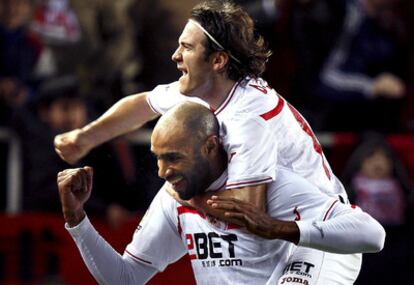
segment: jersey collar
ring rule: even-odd
[[[228,177],[228,173],[227,169],[226,169],[217,180],[216,180],[207,188],[206,192],[209,191],[217,191],[222,189],[225,187]]]
[[[217,116],[221,111],[223,111],[228,104],[231,100],[237,88],[241,82],[242,81],[239,81],[235,83],[232,88],[224,102],[215,110],[213,110],[215,115]]]

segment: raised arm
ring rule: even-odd
[[[115,104],[100,117],[82,128],[73,130],[56,136],[54,142],[56,151],[59,156],[68,163],[73,164],[83,157],[92,149],[103,143],[108,141],[116,137],[127,133],[137,129],[147,122],[160,116],[151,109],[146,100],[149,92],[145,92],[129,96],[122,99]]]
[[[74,239],[85,263],[91,273],[99,284],[144,284],[153,276],[158,272],[155,268],[135,261],[126,254],[122,256],[111,247],[98,233],[89,221],[84,210],[84,204],[90,197],[92,186],[92,169],[88,167],[83,168],[64,170],[58,174],[58,185],[60,197],[62,205],[62,209],[66,223],[66,228]]]

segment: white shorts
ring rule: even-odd
[[[288,284],[295,285],[301,284],[312,285],[349,285],[354,283],[360,271],[362,260],[362,254],[335,254],[309,248],[297,247],[289,259],[288,264],[285,269],[277,284],[282,285]]]

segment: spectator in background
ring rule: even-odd
[[[38,77],[45,78],[59,74],[75,73],[81,64],[83,59],[83,52],[80,51],[80,46],[81,32],[77,18],[70,5],[69,0],[36,0],[31,24],[31,28],[42,40],[45,47],[45,51],[37,69]]]
[[[87,113],[86,106],[77,93],[75,83],[72,78],[61,80],[52,79],[41,86],[39,92],[35,101],[22,107],[17,111],[13,122],[13,126],[21,138],[24,158],[24,175],[25,179],[24,183],[23,210],[38,210],[53,211],[58,210],[58,205],[53,200],[58,197],[52,194],[56,189],[50,181],[54,180],[53,172],[57,169],[63,168],[64,166],[49,149],[52,148],[52,142],[53,135],[56,131],[87,122]]]
[[[141,59],[142,69],[138,79],[143,83],[143,89],[140,91],[149,90],[161,83],[167,83],[176,80],[178,73],[176,67],[171,64],[171,57],[177,46],[177,39],[186,23],[187,16],[192,8],[202,0],[182,0],[178,1],[164,0],[136,0],[131,2],[131,8],[129,12],[130,18],[135,28],[134,32],[136,44],[136,48],[138,48],[141,55]]]
[[[38,33],[48,43],[62,44],[75,43],[79,41],[81,36],[77,17],[69,5],[69,0],[41,0],[35,8],[32,23],[32,29]]]
[[[68,166],[54,153],[53,138],[57,133],[82,126],[88,122],[88,104],[79,92],[79,85],[75,76],[69,75],[52,78],[46,81],[39,87],[39,93],[35,102],[16,112],[15,127],[17,132],[20,136],[22,142],[24,161],[24,180],[23,211],[36,211],[59,212],[60,208],[56,185],[56,172]],[[115,226],[130,214],[125,208],[131,205],[136,207],[136,202],[131,200],[135,200],[140,191],[133,191],[131,185],[126,185],[121,172],[115,151],[111,145],[103,145],[98,151],[85,158],[85,163],[92,163],[97,169],[97,175],[103,180],[101,184],[102,190],[98,195],[97,199],[93,200],[90,211],[101,216],[107,214],[110,222]],[[117,189],[116,193],[108,191]]]
[[[369,134],[360,144],[351,156],[345,171],[343,180],[349,193],[350,200],[375,218],[385,227],[387,234],[387,240],[384,250],[378,255],[365,255],[362,270],[357,284],[410,284],[409,273],[412,256],[412,247],[410,239],[412,228],[413,194],[413,187],[401,162],[384,138],[378,135]]]
[[[2,0],[0,3],[0,124],[8,124],[11,114],[15,107],[21,106],[30,99],[34,93],[33,90],[35,86],[34,81],[34,71],[40,57],[42,50],[42,45],[40,40],[30,31],[28,27],[31,17],[32,5],[30,0]]]
[[[288,50],[292,50],[293,54],[290,60],[292,67],[289,69],[294,69],[292,78],[291,91],[286,94],[292,104],[296,106],[307,119],[314,130],[320,130],[323,122],[319,117],[321,110],[315,111],[320,104],[319,100],[315,100],[317,85],[318,87],[319,74],[324,62],[329,54],[335,43],[336,37],[340,34],[344,17],[344,3],[340,0],[300,0],[296,1],[292,1],[282,7],[283,14],[290,19],[290,28],[285,28],[289,31],[289,36],[285,36],[285,40],[278,45],[291,42],[291,46],[288,46]],[[284,68],[283,72],[285,72],[286,64]],[[276,58],[279,55],[275,53]]]
[[[366,130],[387,131],[397,131],[399,127],[399,121],[402,99],[406,94],[406,84],[403,80],[407,77],[408,67],[408,55],[402,46],[401,36],[404,32],[404,27],[395,13],[396,5],[396,0],[353,0],[345,2],[345,13],[342,30],[337,38],[332,50],[321,69],[319,86],[316,90],[320,99],[317,101],[321,111],[325,113],[323,129],[333,131],[362,131]]]
[[[90,97],[100,109],[105,110],[115,102],[127,94],[138,92],[139,88],[137,81],[137,77],[140,73],[141,69],[141,59],[134,40],[134,31],[137,29],[129,16],[130,11],[135,0],[114,1],[112,0],[65,0],[73,9],[79,22],[79,25],[83,35],[80,43],[80,47],[77,52],[82,51],[82,60],[80,76],[82,81],[86,83],[82,88],[88,90]],[[151,10],[149,14],[154,13]]]

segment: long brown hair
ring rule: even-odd
[[[265,70],[265,66],[268,59],[271,54],[270,50],[268,50],[264,40],[261,36],[256,34],[253,20],[243,8],[229,1],[217,1],[213,0],[203,2],[197,5],[192,9],[191,18],[203,26],[223,47],[225,52],[231,54],[227,68],[227,77],[236,81],[243,79],[247,76],[254,78],[259,77]],[[206,53],[206,57],[217,51],[223,50],[207,37]]]

